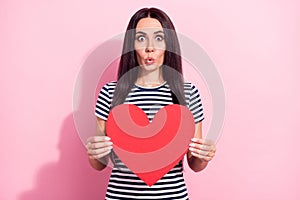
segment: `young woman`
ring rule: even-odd
[[[114,161],[114,165],[108,186],[106,195],[106,199],[173,199],[188,199],[188,195],[182,172],[183,170],[183,165],[181,161],[155,184],[150,187],[147,185],[125,166],[113,151],[111,140],[105,134],[105,124],[110,110],[114,107],[120,104],[133,104],[141,108],[147,115],[151,122],[156,112],[161,108],[167,105],[175,103],[187,106],[193,115],[195,123],[195,133],[194,138],[191,138],[190,146],[187,155],[187,161],[191,169],[197,172],[203,170],[214,156],[216,150],[214,144],[202,140],[202,121],[204,118],[201,100],[197,88],[191,83],[184,82],[182,75],[182,68],[179,43],[173,24],[167,15],[162,11],[156,8],[143,8],[135,13],[132,17],[127,28],[124,40],[123,51],[120,61],[118,72],[118,81],[107,83],[101,90],[98,97],[95,113],[97,117],[98,130],[102,135],[94,136],[89,138],[86,145],[90,163],[92,167],[98,170],[104,169],[110,158]]]

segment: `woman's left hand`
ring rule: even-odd
[[[193,156],[198,158],[202,160],[207,162],[211,160],[214,156],[216,151],[216,148],[213,142],[208,140],[206,140],[199,138],[192,138],[191,141],[192,141],[189,146],[189,149],[192,155]]]

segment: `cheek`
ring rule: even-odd
[[[141,51],[139,50],[135,50],[137,58],[140,58],[141,56]]]
[[[143,57],[141,56],[145,55],[145,49],[135,49],[137,55]]]
[[[139,63],[140,65],[141,63],[142,58],[143,60],[144,54],[142,50],[135,50],[137,59]]]
[[[162,60],[163,61],[164,60],[164,56],[165,52],[164,50],[161,50],[157,52],[159,54],[157,54],[161,61]]]

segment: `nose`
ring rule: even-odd
[[[144,50],[148,53],[154,52],[154,48],[152,47],[148,47]]]
[[[153,41],[152,40],[148,40],[147,45],[145,49],[145,50],[147,53],[154,52],[155,49],[153,45]]]

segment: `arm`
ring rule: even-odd
[[[202,139],[202,122],[200,122],[195,125],[195,134],[193,139],[192,137],[192,142],[190,143],[190,147],[187,153],[187,158],[188,164],[191,169],[196,172],[198,172],[202,170],[207,166],[209,161],[213,158],[214,155],[216,150],[214,144],[211,142],[206,141]]]
[[[109,137],[105,136],[105,122],[104,120],[97,117],[97,131],[96,136],[90,137],[87,142],[86,146],[89,157],[89,162],[92,167],[97,170],[103,170],[106,166],[109,160],[109,154],[112,148],[112,144],[109,140],[111,139]]]

